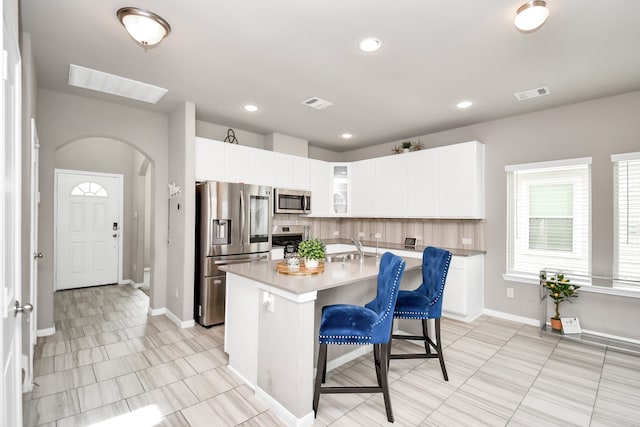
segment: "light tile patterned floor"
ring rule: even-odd
[[[222,350],[224,327],[180,329],[164,316],[151,317],[147,315],[148,296],[128,286],[113,285],[59,292],[55,294],[56,335],[39,339],[35,364],[36,388],[24,397],[24,426],[87,426],[107,420],[120,427],[129,426],[282,426],[281,421],[253,396],[253,391],[226,368],[227,356]],[[391,394],[396,426],[640,426],[640,356],[563,340],[556,336],[538,337],[537,328],[487,317],[469,324],[443,319],[443,336],[449,382],[444,382],[436,360],[392,360],[390,374]],[[321,395],[315,426],[368,426],[387,425],[382,398],[379,394]],[[328,374],[328,385],[348,385],[373,384],[375,377],[371,356],[364,356]],[[393,346],[398,350],[413,349],[413,344],[403,342]]]

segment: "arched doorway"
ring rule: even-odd
[[[153,162],[143,153],[131,145],[110,138],[92,137],[73,141],[58,148],[55,152],[54,168],[102,173],[119,174],[123,176],[123,213],[121,233],[123,256],[121,283],[128,283],[135,287],[142,288],[149,296],[152,292],[150,279],[152,262],[151,243],[151,191],[153,175]]]

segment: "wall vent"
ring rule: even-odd
[[[545,86],[538,88],[529,90],[515,93],[516,98],[520,101],[547,95],[550,94],[549,88]]]
[[[313,97],[302,102],[302,104],[318,110],[322,110],[334,104],[330,102],[317,97]]]

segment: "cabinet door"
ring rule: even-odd
[[[293,156],[293,165],[292,188],[296,189],[305,190],[310,190],[309,171],[309,165],[310,159],[302,157],[297,156]]]
[[[407,177],[409,176],[406,165],[407,155],[393,155],[375,159],[375,208],[374,212],[377,217],[402,217],[406,216],[406,205]]]
[[[351,163],[331,163],[332,183],[332,210],[334,215],[351,215],[352,192],[351,171]]]
[[[197,137],[195,141],[195,179],[198,181],[212,180],[217,181],[225,181],[225,143],[213,140]]]
[[[452,259],[445,284],[445,288],[443,298],[443,311],[463,315],[467,315],[467,292],[465,280],[465,270],[464,261],[459,259],[458,257],[452,257]]]
[[[478,142],[474,141],[439,148],[440,156],[440,217],[447,218],[484,218],[484,152],[483,145]]]
[[[376,173],[375,162],[372,158],[371,160],[356,161],[351,164],[352,176],[352,212],[354,216],[375,216],[376,202],[375,173]]]
[[[267,150],[255,149],[255,152],[253,153],[255,169],[254,173],[255,175],[255,180],[254,184],[264,185],[273,187],[275,182],[274,177],[274,169],[273,152]]]
[[[256,184],[256,156],[257,149],[235,144],[226,144],[225,150],[226,168],[226,177],[225,181],[230,182],[241,182],[245,183]]]
[[[332,179],[330,163],[313,159],[309,159],[309,182],[312,195],[311,207],[312,211],[312,216],[329,216],[332,212],[332,202],[331,195]]]
[[[283,153],[273,152],[274,176],[275,180],[274,187],[285,188],[296,188],[292,185],[293,177],[293,156]]]
[[[406,156],[407,160],[407,169],[409,178],[407,180],[407,217],[439,217],[440,169],[438,149],[429,149],[412,153]]]

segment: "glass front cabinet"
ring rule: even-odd
[[[347,163],[331,163],[332,183],[332,213],[335,215],[351,215],[351,194],[352,190],[351,185],[351,165]]]

